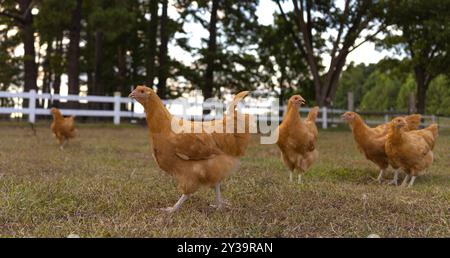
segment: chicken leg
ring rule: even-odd
[[[390,181],[388,182],[389,186],[390,184],[394,184],[396,186],[398,185],[398,181],[399,169],[396,169],[394,172],[394,178]]]
[[[60,145],[60,149],[63,150],[64,150],[64,148],[67,142],[67,139],[64,139]]]
[[[291,170],[289,173],[289,182],[292,182],[293,180],[293,173]]]
[[[408,188],[413,186],[414,182],[416,178],[416,176],[412,176],[408,186]]]
[[[401,185],[401,187],[405,187],[407,185],[409,178],[410,180],[410,176],[411,175],[407,174],[404,179]]]
[[[222,199],[221,194],[220,187],[220,183],[219,183],[215,185],[216,203],[217,204],[212,204],[211,206],[218,209],[221,209],[226,207],[229,206],[228,202]]]
[[[302,179],[302,175],[300,174],[299,173],[297,183],[300,184],[304,183],[303,182]]]
[[[173,207],[162,208],[161,210],[168,212],[169,214],[174,212],[178,210],[184,202],[185,201],[189,198],[189,195],[185,194],[184,193]]]
[[[378,177],[376,180],[379,184],[380,183],[382,182],[383,175],[385,170],[383,169],[381,169]]]

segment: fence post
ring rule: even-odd
[[[114,124],[116,125],[120,124],[120,106],[121,92],[114,92]]]
[[[36,105],[36,90],[32,89],[29,92],[29,101],[28,112],[29,122],[31,123],[35,123]]]
[[[323,107],[322,108],[322,129],[327,129],[328,125],[327,116],[327,107],[325,106]]]
[[[385,114],[384,117],[385,124],[386,123],[390,122],[389,121],[389,114]]]

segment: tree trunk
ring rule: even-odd
[[[103,33],[101,30],[97,30],[95,36],[95,54],[94,67],[93,94],[101,96],[105,95],[105,90],[102,78],[102,73],[101,66],[103,59]],[[98,103],[96,103],[98,108],[102,106]]]
[[[147,60],[146,71],[146,85],[152,88],[155,75],[155,67],[156,45],[157,32],[158,22],[158,0],[150,0],[150,8],[151,18],[148,29],[148,55],[146,59]]]
[[[51,66],[54,71],[53,73],[54,77],[53,81],[53,85],[54,94],[60,94],[61,78],[61,76],[63,68],[61,62],[58,62]],[[63,37],[62,33],[57,37],[56,42],[55,56],[57,56],[59,61],[63,60],[64,51],[63,50],[63,45],[62,40],[63,42]],[[59,101],[57,100],[53,100],[53,103],[50,103],[51,105],[53,104],[53,106],[58,107],[59,105]]]
[[[214,85],[214,77],[215,63],[217,47],[217,13],[219,5],[219,0],[212,0],[212,8],[210,17],[209,30],[209,35],[208,48],[206,56],[206,60],[207,68],[206,68],[204,84],[203,89],[203,95],[205,100],[211,98],[213,93]]]
[[[322,92],[320,102],[321,106],[327,106],[327,107],[331,105],[336,93],[341,73],[346,61],[346,58],[349,51],[342,49],[340,54],[336,60],[336,62],[330,64],[330,68],[326,76],[327,79],[322,87],[321,92]]]
[[[43,81],[43,93],[50,93],[50,85],[52,82],[52,70],[50,66],[50,59],[52,58],[53,50],[53,40],[48,40],[47,42],[47,46],[45,58],[42,65],[44,74]]]
[[[118,48],[117,55],[118,53],[118,60],[117,58],[118,64],[118,84],[116,90],[117,91],[121,92],[122,95],[124,95],[126,87],[126,73],[127,75],[126,66],[126,55],[125,51],[123,47],[119,45]]]
[[[102,77],[101,65],[103,58],[103,32],[99,30],[96,31],[95,40],[95,46],[94,77],[94,93],[97,95],[104,95],[105,91],[103,86]]]
[[[414,68],[417,86],[417,102],[416,106],[417,112],[421,114],[425,114],[426,102],[426,95],[429,83],[429,80],[427,80],[426,72],[422,65],[416,65]]]
[[[166,25],[168,19],[167,18],[168,0],[162,0],[162,12],[160,24],[160,39],[161,41],[159,51],[159,65],[158,86],[158,90],[157,92],[160,98],[165,99],[167,98],[166,79],[167,81],[168,73],[168,35]]]
[[[33,17],[31,13],[31,8],[29,8],[32,0],[22,0],[17,2],[19,2],[19,6],[21,13],[25,16],[20,26],[22,31],[21,35],[24,46],[24,91],[27,92],[32,89],[37,90],[37,66],[35,60],[36,56],[35,49],[34,45],[35,41],[33,25]],[[23,99],[23,106],[26,107],[28,106],[28,99]]]
[[[69,36],[70,41],[68,51],[68,94],[79,95],[79,81],[80,67],[79,63],[80,53],[80,48],[79,46],[80,40],[81,24],[82,0],[76,0],[76,7],[72,12],[72,16],[70,29]],[[69,101],[67,107],[75,108],[78,104],[77,102]]]

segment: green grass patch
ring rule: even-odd
[[[65,151],[60,151],[49,129],[49,123],[42,122],[37,125],[37,135],[33,136],[31,129],[26,123],[9,124],[3,121],[0,126],[0,237],[65,237],[72,233],[85,237],[345,237],[365,237],[372,233],[385,237],[450,237],[450,133],[442,131],[435,150],[435,162],[425,175],[418,178],[412,190],[374,183],[372,179],[380,172],[357,149],[349,130],[322,130],[319,134],[319,159],[305,176],[303,185],[289,183],[287,170],[280,159],[280,153],[276,145],[260,145],[256,135],[253,140],[239,170],[223,182],[223,196],[233,205],[229,210],[217,211],[208,206],[215,199],[212,189],[202,189],[183,205],[180,211],[173,215],[167,215],[157,209],[173,205],[179,197],[174,180],[158,168],[151,157],[147,128],[140,125],[126,125],[118,127],[86,124],[81,124],[78,129],[79,136],[67,145]],[[393,174],[387,173],[385,180],[390,180]]]

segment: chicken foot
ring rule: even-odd
[[[178,210],[181,206],[189,197],[189,195],[185,194],[183,194],[174,206],[160,209],[169,213],[169,214],[174,212]]]
[[[60,150],[64,150],[64,148],[67,142],[67,139],[63,139],[65,140],[60,141]]]

